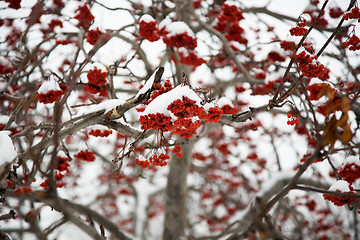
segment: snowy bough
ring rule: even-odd
[[[81,1],[62,0],[40,1],[7,0],[0,3],[0,51],[0,238],[9,239],[194,239],[359,239],[360,166],[359,151],[360,88],[359,31],[360,12],[357,1],[283,1],[279,0],[267,1]]]

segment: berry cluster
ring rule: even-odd
[[[86,149],[87,150],[82,150],[80,151],[76,154],[73,156],[76,158],[83,161],[92,162],[95,160],[94,152],[90,151]]]
[[[108,89],[106,77],[107,77],[107,72],[102,72],[101,69],[97,69],[97,67],[94,67],[94,69],[88,71],[87,75],[88,81],[88,83],[84,86],[84,90],[89,92],[93,94],[99,93],[100,96],[107,96],[108,94]]]
[[[350,46],[348,50],[355,51],[360,49],[360,41],[359,37],[357,37],[354,33],[348,40],[342,43],[343,46],[346,47]]]
[[[15,189],[14,194],[18,195],[21,194],[28,194],[32,192],[32,188],[27,186],[21,186],[23,187],[19,187]]]
[[[235,41],[246,45],[248,41],[247,39],[242,36],[244,32],[244,29],[239,25],[239,21],[243,19],[244,19],[242,12],[243,11],[240,11],[238,7],[234,5],[229,5],[225,3],[222,7],[219,14],[217,18],[217,24],[213,27],[220,32],[224,33],[224,36],[230,41]]]
[[[289,30],[291,35],[294,36],[302,36],[308,32],[308,29],[305,28],[307,25],[306,19],[302,18],[300,18],[298,22],[296,27],[294,27]]]
[[[353,162],[354,163],[346,163],[341,166],[337,171],[338,175],[342,177],[345,180],[350,183],[353,183],[355,180],[360,178],[360,165],[357,161],[357,163]]]
[[[175,145],[172,151],[172,153],[175,153],[178,158],[181,158],[183,155],[184,154],[180,152],[182,148],[178,145]]]
[[[102,33],[99,29],[98,27],[96,30],[89,30],[85,36],[87,42],[91,44],[92,45],[94,45],[101,39],[108,41],[110,37],[110,34],[106,33]]]
[[[155,20],[151,17],[150,21],[147,21],[140,19],[139,24],[139,33],[142,38],[146,39],[151,42],[154,42],[160,39],[160,36],[158,32],[159,30],[157,26],[157,20]],[[149,17],[151,16],[149,15],[145,15]]]
[[[293,117],[289,112],[287,115],[287,116],[289,120],[287,121],[287,125],[292,125],[292,126],[300,124],[299,123],[299,119],[297,117]]]
[[[322,80],[326,80],[330,78],[329,75],[330,70],[327,68],[322,64],[317,61],[317,56],[312,56],[304,51],[303,51],[295,56],[298,64],[298,69],[302,71],[302,75],[309,78],[318,78]]]
[[[354,19],[358,19],[358,22],[360,22],[360,12],[359,7],[354,7],[350,12],[346,12],[343,17],[345,20]]]
[[[333,90],[329,84],[325,83],[314,83],[316,84],[308,85],[307,88],[310,93],[309,98],[311,100],[318,100],[323,96],[328,93],[333,91]]]
[[[353,203],[355,200],[354,198],[346,197],[337,196],[325,194],[323,194],[324,199],[329,201],[333,203],[334,205],[338,206],[342,206],[344,205]],[[338,189],[336,192],[340,192]],[[354,193],[352,192],[347,192],[350,193]]]
[[[331,18],[339,18],[344,13],[342,9],[339,7],[332,7],[334,8],[330,8],[329,14]]]
[[[197,105],[196,101],[192,100],[185,96],[183,96],[182,99],[178,99],[174,101],[168,105],[167,109],[178,118],[174,121],[171,116],[166,116],[162,113],[150,114],[140,116],[141,128],[145,130],[150,129],[161,130],[165,132],[168,131],[172,131],[182,137],[186,138],[190,138],[195,134],[197,129],[202,125],[202,120],[196,120],[193,118],[197,117],[207,122],[216,122],[220,121],[222,110],[218,107],[212,107],[205,111],[204,107]]]
[[[106,137],[110,135],[111,133],[112,135],[112,130],[108,130],[104,129],[106,130],[95,129],[91,129],[89,133],[89,135],[91,135],[97,137]]]
[[[85,29],[88,29],[92,23],[94,19],[94,17],[91,13],[88,7],[87,3],[86,2],[83,6],[79,6],[77,10],[74,12],[79,12],[73,17],[79,21],[77,25],[77,26],[82,27]]]
[[[61,97],[65,92],[67,90],[68,86],[64,84],[59,84],[56,82],[52,81],[48,81],[43,83],[39,89],[36,93],[35,98],[36,99],[41,103],[48,104],[48,103],[52,103],[56,101],[60,100]]]
[[[173,89],[173,87],[169,79],[165,81],[164,86],[160,85],[162,84],[157,84],[155,83],[153,84],[154,90],[151,95],[149,100],[143,104],[147,105],[157,97],[160,95]]]
[[[283,62],[287,59],[286,58],[276,51],[270,51],[268,54],[266,61],[267,60],[273,62]]]
[[[167,33],[169,33],[165,30],[162,32],[166,34],[163,35],[163,40],[166,45],[170,47],[178,47],[176,48],[184,47],[188,49],[195,49],[197,45],[197,39],[188,35],[187,32],[185,32],[169,36]]]
[[[49,104],[47,103],[52,103],[56,101],[60,100],[60,99],[64,92],[63,90],[49,90],[46,94],[37,92],[36,96],[35,97],[40,103]]]
[[[295,50],[296,46],[296,44],[292,41],[286,41],[284,40],[280,42],[280,47],[286,51],[287,50],[291,50],[291,51]]]
[[[4,1],[9,3],[8,7],[11,8],[16,9],[20,9],[21,7],[20,2],[21,4],[21,0],[6,0]]]
[[[193,66],[195,68],[201,65],[207,61],[202,58],[199,58],[194,52],[190,52],[186,55],[184,52],[180,51],[179,53],[180,57],[180,61],[181,63],[186,65]]]

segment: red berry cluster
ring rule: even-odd
[[[300,124],[299,123],[299,119],[297,117],[293,117],[290,113],[286,115],[288,116],[287,117],[290,119],[287,121],[287,125],[293,125],[291,126],[296,125]]]
[[[259,72],[254,75],[255,79],[264,80],[266,77],[266,72]]]
[[[347,41],[343,42],[342,46],[346,47],[350,46],[349,49],[350,50],[355,51],[360,49],[360,41],[359,37],[357,37],[354,33]]]
[[[87,42],[91,44],[91,45],[95,45],[98,41],[99,39],[103,39],[107,41],[109,40],[110,36],[110,34],[106,33],[102,33],[99,29],[98,27],[96,30],[89,30],[85,36]]]
[[[353,203],[355,200],[354,198],[346,197],[337,196],[325,194],[323,194],[324,199],[329,201],[333,203],[334,205],[338,206],[342,206],[344,205]],[[350,185],[350,187],[351,191],[353,189]],[[338,189],[336,192],[340,192]],[[353,193],[352,191],[350,192],[347,193]]]
[[[45,93],[39,93],[37,92],[35,97],[40,103],[49,104],[47,103],[52,103],[56,101],[60,100],[60,99],[64,92],[63,90],[49,90],[48,92],[44,94]]]
[[[83,161],[92,162],[95,160],[94,152],[87,150],[82,150],[80,151],[76,154],[73,156],[76,158]]]
[[[284,40],[280,42],[280,47],[286,51],[287,50],[291,50],[291,51],[295,50],[296,46],[296,44],[292,41],[286,41]]]
[[[334,8],[330,8],[329,14],[331,18],[338,18],[344,13],[342,9],[339,7],[332,7]]]
[[[235,114],[237,113],[237,109],[233,107],[228,104],[224,105],[221,107],[221,109],[223,113],[221,114]]]
[[[237,6],[233,5],[224,4],[221,9],[219,14],[217,18],[218,21],[214,28],[220,32],[224,33],[224,36],[230,41],[236,41],[243,44],[247,44],[248,40],[241,35],[245,32],[243,28],[239,26],[239,21],[243,19],[244,19],[243,15],[242,13]]]
[[[355,163],[345,163],[347,164],[343,164],[337,171],[338,175],[342,177],[344,180],[350,183],[353,183],[355,180],[360,178],[360,165],[359,165]]]
[[[276,51],[270,51],[268,54],[267,59],[265,60],[269,60],[273,62],[283,62],[287,59],[286,58]]]
[[[56,171],[55,174],[55,178],[56,186],[57,188],[61,188],[65,186],[66,184],[63,182],[60,181],[64,178],[65,175],[60,172]],[[42,187],[45,188],[49,188],[49,179],[47,179],[39,185]]]
[[[112,130],[108,130],[104,129],[106,130],[95,129],[91,129],[89,133],[89,135],[91,135],[97,137],[106,137],[110,135],[111,133],[112,135]]]
[[[102,72],[101,69],[97,69],[97,67],[94,67],[94,69],[88,71],[87,75],[88,81],[88,83],[84,86],[84,90],[94,94],[99,93],[100,96],[107,96],[108,94],[108,90],[106,76],[107,78],[107,72]]]
[[[32,188],[27,186],[21,186],[23,187],[19,187],[15,189],[14,194],[18,195],[21,194],[28,194],[32,192]]]
[[[160,36],[158,32],[159,30],[157,26],[157,20],[147,22],[143,20],[139,22],[139,32],[140,36],[147,40],[151,42],[154,42],[160,39]]]
[[[202,58],[199,58],[194,52],[190,52],[190,53],[186,55],[182,52],[179,53],[180,57],[180,62],[183,64],[193,66],[195,68],[206,62],[207,61]]]
[[[172,131],[180,136],[188,139],[192,137],[196,132],[196,131],[202,124],[201,120],[193,120],[193,117],[198,117],[203,120],[209,122],[216,122],[220,121],[222,110],[218,107],[212,107],[206,112],[204,108],[197,105],[196,101],[192,100],[185,96],[183,96],[182,99],[178,99],[174,101],[168,105],[167,109],[178,118],[173,122],[172,117],[166,116],[162,113],[150,114],[140,116],[141,128],[145,130],[148,129],[152,129],[166,131]]]
[[[308,32],[308,29],[305,28],[307,25],[306,19],[302,18],[300,18],[298,22],[296,27],[294,27],[289,30],[291,35],[294,36],[302,36]]]
[[[162,32],[166,34],[163,35],[163,40],[166,45],[170,47],[178,47],[176,48],[184,47],[191,50],[196,48],[197,46],[197,39],[192,37],[187,34],[187,32],[182,33],[169,36],[167,34],[166,30]]]
[[[345,20],[352,19],[358,19],[358,22],[360,22],[360,12],[359,7],[354,7],[350,12],[346,12],[343,17]]]
[[[173,89],[173,87],[169,79],[167,80],[166,80],[163,86],[160,84],[153,83],[154,90],[151,95],[149,100],[143,104],[147,105],[157,97],[160,95]]]
[[[52,30],[56,29],[54,28],[58,26],[61,28],[63,27],[63,24],[61,20],[57,19],[52,19],[50,23],[48,25],[51,30]]]
[[[181,158],[183,155],[184,154],[180,152],[182,148],[178,145],[175,145],[172,151],[172,153],[175,153],[178,158]]]
[[[310,94],[309,99],[312,100],[318,100],[323,96],[329,92],[333,90],[329,84],[325,83],[314,83],[316,84],[308,85],[307,88],[309,92],[310,90]]]
[[[21,0],[5,0],[5,2],[9,3],[8,7],[11,8],[15,9],[19,9],[22,7],[20,6]]]
[[[242,12],[241,12],[237,6],[233,5],[224,4],[221,9],[220,12],[219,16],[216,18],[220,21],[218,22],[236,22],[241,20],[244,19]]]
[[[158,113],[154,114],[150,113],[150,114],[140,116],[139,120],[141,123],[141,128],[145,130],[149,129],[162,130],[163,132],[170,131],[174,128],[172,121],[172,119],[170,116],[166,116],[162,113]]]
[[[150,166],[150,162],[149,161],[145,159],[146,160],[140,160],[139,158],[135,158],[135,163],[144,169],[149,167]]]
[[[303,51],[295,56],[298,64],[298,69],[302,71],[302,75],[309,78],[318,78],[322,80],[326,80],[330,78],[329,74],[330,70],[324,66],[325,65],[319,63],[317,60],[317,56],[311,56],[304,51]]]
[[[46,93],[42,93],[36,92],[35,99],[37,99],[40,103],[49,104],[47,103],[52,103],[56,101],[60,100],[61,96],[64,94],[68,87],[66,84],[59,84],[61,90],[50,90]]]
[[[83,6],[79,6],[77,10],[74,12],[79,12],[73,17],[79,21],[77,25],[77,26],[82,27],[85,29],[88,29],[92,23],[94,19],[94,17],[91,13],[88,7],[87,3],[86,2]]]
[[[70,164],[68,163],[69,159],[69,157],[64,157],[58,156],[58,163],[56,167],[56,169],[60,171],[60,172],[62,171],[66,171],[68,173],[70,172],[69,169]]]

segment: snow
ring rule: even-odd
[[[139,90],[136,96],[137,97],[142,94],[143,94],[149,90],[153,85],[155,78],[156,72],[158,71],[155,71],[146,82],[143,87]]]
[[[17,154],[17,153],[12,142],[11,138],[9,137],[10,131],[0,131],[0,165],[4,164],[5,163],[9,163],[13,161],[16,158]]]
[[[177,22],[173,22],[167,25],[166,24],[165,30],[169,32],[167,35],[169,37],[180,34],[185,33],[187,33],[188,36],[195,37],[195,35],[186,23],[179,21],[175,21]]]
[[[342,165],[342,166],[349,165],[353,164],[358,165],[360,166],[360,161],[359,157],[353,156],[351,156],[347,158]]]
[[[349,183],[347,181],[343,180],[339,180],[337,181],[327,190],[332,191],[349,192],[351,191],[349,187]]]
[[[96,112],[101,110],[105,110],[105,112],[107,112],[115,108],[116,107],[125,103],[125,101],[121,99],[109,99],[111,100],[104,101],[98,104],[89,106],[85,106],[77,108],[78,109],[78,113],[77,116],[84,115],[82,114],[87,114],[92,112]]]
[[[189,86],[185,85],[180,85],[175,88],[163,94],[162,94],[153,100],[145,109],[142,115],[146,115],[151,113],[153,114],[158,113],[162,113],[167,116],[171,115],[170,114],[170,113],[167,109],[168,105],[174,101],[178,99],[183,99],[181,98],[185,96],[192,100],[196,101],[199,105],[202,100]]]
[[[225,97],[220,97],[222,98],[218,99],[217,104],[220,108],[226,105],[229,105],[230,107],[234,107],[234,106],[231,101],[230,99],[229,101],[229,99]]]
[[[144,14],[139,20],[139,22],[143,21],[147,23],[155,21],[155,20],[152,16],[148,14]]]
[[[56,91],[61,90],[61,89],[58,83],[52,78],[50,80],[43,82],[37,92],[40,94],[45,94],[49,92],[51,90]]]
[[[5,115],[0,115],[0,123],[5,124],[8,122],[10,117]]]

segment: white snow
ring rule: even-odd
[[[220,97],[222,98],[218,99],[217,104],[220,108],[226,105],[229,105],[230,107],[234,107],[234,106],[231,101],[230,99],[229,101],[229,99],[225,97]]]
[[[0,131],[0,165],[11,162],[16,158],[17,154],[17,153],[12,142],[11,138],[9,137],[10,131]]]
[[[360,166],[360,161],[359,157],[353,156],[351,156],[347,158],[342,165],[343,166],[348,165],[355,164],[359,166]]]
[[[121,99],[112,99],[105,101],[98,104],[89,106],[85,106],[77,108],[78,110],[78,114],[75,116],[81,116],[79,115],[87,114],[92,112],[96,112],[101,110],[105,110],[105,113],[115,108],[116,107],[125,103],[125,101]]]
[[[155,20],[152,16],[148,14],[144,14],[139,20],[139,22],[143,21],[147,23],[155,21]]]
[[[9,121],[9,116],[4,115],[0,115],[0,123],[5,124]]]
[[[153,85],[155,77],[157,71],[155,71],[146,82],[143,87],[139,90],[136,96],[137,97],[141,94],[143,94],[149,90]]]
[[[171,115],[170,114],[170,113],[167,109],[168,105],[174,101],[178,99],[182,99],[183,96],[185,96],[192,100],[196,101],[197,105],[198,103],[199,105],[202,100],[189,86],[181,84],[175,88],[167,92],[162,94],[153,100],[145,109],[142,115],[146,115],[151,113],[155,114],[156,113],[162,113],[167,116]]]
[[[43,82],[37,92],[40,94],[45,94],[49,92],[51,90],[56,91],[61,90],[60,86],[59,85],[52,77],[50,80],[46,81]]]
[[[327,190],[332,191],[349,192],[350,192],[349,183],[347,181],[343,180],[339,180],[337,181]]]
[[[187,33],[188,36],[195,37],[195,35],[192,30],[191,30],[187,24],[181,21],[176,21],[171,23],[167,25],[166,24],[165,30],[169,32],[167,35],[169,37],[173,36],[178,34]]]

